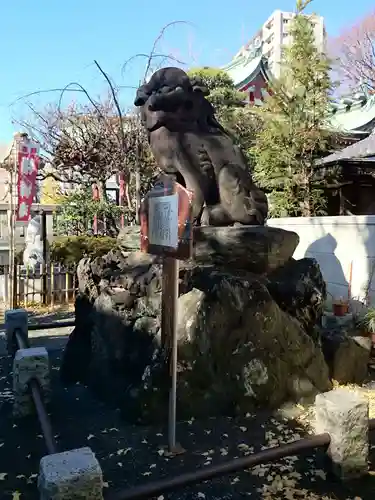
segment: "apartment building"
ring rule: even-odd
[[[262,46],[262,52],[268,61],[268,68],[275,77],[280,77],[282,55],[283,47],[287,46],[292,42],[292,38],[289,32],[289,27],[292,20],[295,16],[295,13],[276,10],[272,14],[263,25],[261,30]],[[326,50],[326,32],[323,17],[312,14],[307,16],[310,20],[314,27],[315,40],[317,48],[322,52]]]

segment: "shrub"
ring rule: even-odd
[[[113,238],[105,236],[89,236],[83,235],[81,236],[72,236],[60,237],[53,241],[51,245],[51,261],[60,263],[66,266],[72,266],[77,264],[84,256],[96,257],[104,255],[114,248],[117,243],[116,238]]]

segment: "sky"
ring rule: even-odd
[[[0,54],[2,67],[0,89],[0,143],[10,141],[14,132],[20,129],[16,122],[28,118],[29,111],[25,103],[30,101],[37,110],[60,99],[60,92],[45,92],[25,97],[32,92],[61,89],[73,81],[79,83],[95,98],[109,90],[94,63],[96,59],[115,84],[122,87],[120,96],[123,106],[131,106],[136,87],[143,78],[146,61],[145,57],[137,57],[128,62],[136,54],[149,54],[156,39],[164,26],[175,21],[182,21],[169,27],[158,45],[157,53],[170,54],[190,66],[218,66],[228,63],[242,45],[254,35],[275,9],[290,11],[295,7],[295,0],[269,0],[265,2],[257,0],[179,0],[173,2],[149,0],[33,0],[21,0],[15,1],[1,0]],[[309,11],[324,16],[328,35],[334,36],[373,9],[375,0],[314,0]],[[81,100],[82,95],[75,92],[66,92],[62,102],[67,105],[73,100]]]

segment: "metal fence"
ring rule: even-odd
[[[188,472],[184,471],[179,475],[136,486],[119,491],[103,491],[103,500],[137,500],[164,497],[164,494],[176,491],[192,485],[235,473],[258,465],[276,461],[289,456],[297,456],[306,452],[313,452],[316,448],[325,449],[330,445],[331,436],[327,433],[317,435],[298,440],[258,452],[246,457],[238,458],[219,464]],[[48,454],[53,454],[57,452],[57,448],[49,416],[44,403],[42,390],[37,380],[33,377],[29,383],[29,390],[33,400]],[[19,329],[15,329],[13,333],[12,344],[15,353],[17,349],[31,347],[28,340]],[[53,328],[67,326],[66,322],[58,324],[52,323],[45,325],[28,325],[29,330],[34,330],[46,327]],[[375,419],[369,419],[368,430],[375,430]]]
[[[75,268],[67,268],[59,264],[51,264],[44,269],[41,265],[34,268],[28,268],[22,265],[17,265],[14,270],[15,278],[14,301],[16,305],[25,307],[42,304],[51,306],[68,304],[74,302],[78,285]],[[6,304],[9,304],[10,278],[10,266],[0,266],[0,301]]]

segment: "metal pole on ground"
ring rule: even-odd
[[[167,341],[170,341],[170,380],[169,403],[168,436],[168,449],[170,453],[175,453],[179,448],[176,444],[176,409],[177,387],[177,360],[178,356],[177,327],[178,286],[179,264],[177,259],[166,257],[163,263],[163,279],[167,281],[168,287],[163,295],[162,314],[166,314],[166,321],[162,321],[166,328],[164,334]]]
[[[163,266],[163,275],[161,317],[161,344],[168,356],[170,386],[169,387],[168,416],[168,456],[175,456],[185,451],[176,441],[177,362],[178,352],[177,326],[178,314],[179,274],[179,260],[191,258],[192,252],[192,193],[177,183],[172,178],[165,176],[159,180],[155,186],[147,195],[143,201],[140,212],[141,226],[141,250],[151,254],[162,256]]]

